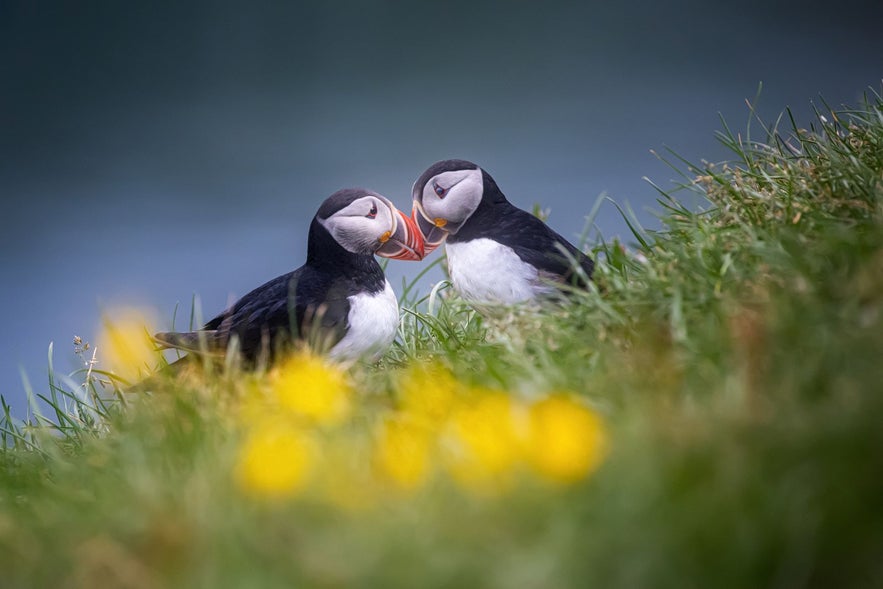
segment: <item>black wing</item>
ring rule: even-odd
[[[246,358],[254,359],[269,346],[284,344],[303,338],[322,336],[324,342],[332,345],[341,339],[346,329],[349,310],[349,302],[343,289],[337,287],[332,279],[308,266],[304,267],[271,280],[243,296],[234,305],[205,324],[203,330],[216,330],[220,339],[227,340],[235,334],[238,338],[241,351]]]
[[[535,267],[540,271],[563,281],[583,286],[587,286],[579,273],[575,271],[574,262],[580,266],[586,277],[591,278],[594,267],[594,261],[532,214],[510,205],[499,218],[499,223],[495,229],[494,236],[499,242],[512,248],[521,259]]]
[[[327,274],[307,266],[303,276],[292,287],[294,294],[294,308],[298,331],[298,337],[309,341],[313,347],[323,350],[330,349],[343,338],[349,326],[348,319],[350,304],[348,297],[351,293],[345,277],[332,278]]]

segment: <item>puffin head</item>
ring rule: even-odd
[[[341,247],[354,254],[365,255],[377,254],[384,257],[402,260],[421,260],[425,254],[422,235],[413,220],[395,207],[390,200],[372,191],[359,188],[350,188],[338,191],[326,199],[320,207],[316,215],[316,220]]]
[[[455,234],[476,210],[484,197],[486,173],[474,163],[463,160],[452,159],[437,162],[428,168],[417,180],[412,188],[413,208],[412,215],[424,238],[424,256],[440,245],[449,234]]]

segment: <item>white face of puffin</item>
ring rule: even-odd
[[[426,253],[437,247],[448,233],[455,234],[479,206],[483,195],[483,181],[481,169],[466,169],[442,172],[428,180],[419,194],[414,194],[414,206],[419,215],[414,215],[424,232],[426,244]]]
[[[423,256],[423,242],[422,235],[411,218],[400,211],[388,200],[377,195],[369,194],[357,199],[325,219],[318,220],[339,244],[350,252],[363,255],[376,254],[385,257],[406,260],[421,260]]]

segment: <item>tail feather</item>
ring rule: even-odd
[[[216,353],[224,351],[226,342],[220,335],[217,330],[201,330],[203,331],[183,332],[162,332],[154,334],[153,338],[161,349],[172,348],[176,348],[187,351],[201,353]]]

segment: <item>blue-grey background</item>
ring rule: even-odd
[[[689,159],[726,157],[714,138],[720,112],[737,128],[749,118],[745,102],[763,81],[760,112],[771,118],[787,105],[808,122],[811,101],[821,95],[832,104],[855,103],[867,86],[878,87],[883,76],[882,3],[876,1],[711,3],[686,0],[667,2],[404,1],[254,2],[34,2],[0,1],[0,361],[0,389],[21,416],[26,408],[18,368],[23,366],[38,392],[45,391],[46,346],[55,341],[57,369],[76,368],[72,336],[94,337],[101,308],[122,304],[146,305],[167,323],[177,302],[187,311],[193,293],[200,295],[206,317],[220,310],[230,298],[303,263],[307,225],[320,201],[341,186],[370,186],[407,208],[410,184],[434,160],[451,157],[471,158],[491,172],[512,201],[528,209],[535,201],[552,209],[551,224],[566,236],[576,236],[599,193],[630,204],[651,224],[655,193],[642,176],[668,186],[675,175],[649,153],[668,144]],[[607,205],[596,220],[606,238],[626,232],[613,207]],[[394,285],[421,266],[394,261],[388,270]]]

